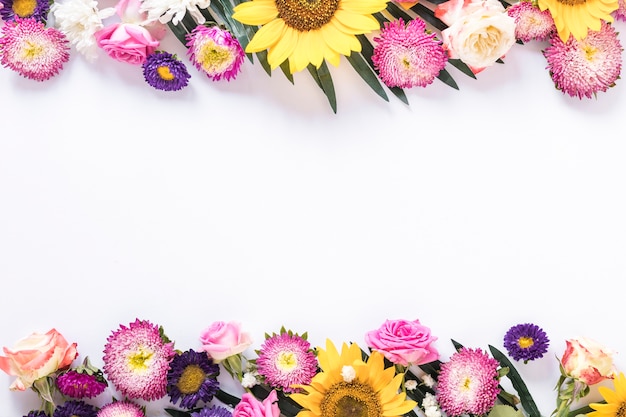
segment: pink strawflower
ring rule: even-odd
[[[448,57],[440,41],[436,38],[434,33],[427,33],[424,21],[416,17],[407,24],[401,19],[391,22],[386,22],[379,35],[373,39],[377,43],[374,49],[372,60],[382,81],[389,87],[409,88],[416,86],[424,87],[432,83],[439,73],[446,65]]]
[[[44,81],[59,73],[63,66],[69,59],[69,47],[67,38],[59,30],[52,28],[46,28],[44,24],[33,18],[21,18],[16,16],[14,21],[7,22],[0,30],[0,61],[2,65],[18,72],[21,76],[38,81]]]
[[[614,11],[613,15],[616,20],[622,21],[626,21],[626,0],[618,0],[618,7],[619,8]]]
[[[473,349],[463,348],[451,356],[450,360],[441,365],[437,388],[436,398],[442,410],[450,417],[459,416],[466,414],[475,415],[483,415],[490,411],[495,404],[498,395],[500,391],[499,387],[498,372],[499,362],[480,349]]]
[[[131,402],[125,401],[119,401],[110,403],[102,407],[97,413],[97,417],[145,417],[145,413],[140,406]]]
[[[521,0],[507,8],[507,14],[513,18],[516,24],[515,35],[516,39],[526,42],[533,40],[543,41],[548,39],[551,34],[555,31],[555,23],[549,10],[542,11],[530,1]]]
[[[229,31],[223,30],[216,26],[211,26],[197,25],[187,37],[188,54],[191,60],[197,69],[206,73],[208,77],[215,81],[217,81],[223,78],[229,81],[235,78],[239,71],[244,59],[245,53],[237,39],[233,37]]]
[[[59,390],[62,394],[69,397],[78,399],[95,397],[102,393],[107,387],[107,382],[93,374],[81,373],[74,370],[70,370],[58,376],[56,383]]]
[[[162,398],[166,393],[168,367],[175,354],[173,343],[163,337],[160,328],[147,321],[142,321],[138,319],[127,327],[122,326],[108,337],[103,359],[104,365],[103,369],[111,383],[126,397],[130,399],[156,400]]]
[[[548,69],[557,89],[568,95],[581,99],[585,97],[590,98],[600,91],[605,91],[614,85],[620,74],[622,62],[622,46],[613,27],[605,22],[602,22],[601,31],[589,31],[585,39],[577,40],[572,36],[565,44],[555,33],[550,37],[550,46],[543,52],[548,62]]]
[[[258,353],[258,358],[256,362],[259,375],[265,378],[265,382],[271,387],[283,390],[288,393],[298,391],[291,387],[295,384],[308,385],[317,372],[317,359],[311,348],[309,343],[301,336],[286,332],[266,338]]]

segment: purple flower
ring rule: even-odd
[[[49,417],[44,411],[40,410],[31,410],[25,417]]]
[[[70,400],[56,407],[54,412],[53,417],[96,417],[97,413],[97,409],[93,406],[82,401]]]
[[[239,42],[232,35],[229,31],[223,30],[216,26],[207,27],[199,24],[188,36],[187,48],[190,59],[194,64],[198,70],[205,72],[212,80],[217,81],[223,78],[229,81],[235,78],[239,71],[244,59],[245,54]]]
[[[547,352],[549,344],[549,340],[545,332],[537,325],[529,323],[514,325],[507,332],[504,337],[504,346],[511,357],[517,361],[522,360],[526,362],[542,357]]]
[[[101,370],[91,365],[87,357],[82,364],[74,369],[71,369],[59,375],[56,380],[57,387],[62,394],[66,396],[79,399],[96,397],[106,389],[108,385],[103,375]]]
[[[157,51],[152,54],[148,55],[145,62],[142,65],[144,78],[148,84],[156,89],[166,91],[175,91],[180,90],[188,85],[188,81],[190,77],[186,67],[176,56],[166,52],[161,51]]]
[[[227,408],[216,405],[206,407],[199,411],[191,413],[191,417],[232,417],[232,414]]]
[[[194,408],[199,401],[210,402],[219,389],[219,384],[217,380],[219,373],[219,366],[212,361],[206,353],[189,350],[174,357],[170,365],[170,369],[167,375],[167,389],[170,399],[173,404],[180,400],[180,406],[184,408],[190,409]]]
[[[45,23],[52,3],[47,0],[36,0],[32,1],[24,0],[0,0],[0,17],[5,21],[13,21],[16,17],[23,18],[32,18],[39,22]]]

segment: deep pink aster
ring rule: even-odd
[[[298,391],[292,385],[297,384],[308,385],[317,371],[317,359],[310,346],[309,342],[305,340],[302,336],[288,332],[281,332],[281,334],[267,337],[259,351],[259,356],[256,362],[259,375],[263,377],[266,383],[273,388],[281,389],[288,393]]]
[[[97,413],[97,417],[145,417],[145,413],[140,406],[131,402],[125,401],[119,401],[110,403],[102,407]]]
[[[581,99],[585,97],[590,98],[600,91],[605,91],[614,85],[620,74],[622,62],[622,46],[613,27],[603,21],[600,31],[589,31],[585,39],[577,40],[572,36],[565,44],[561,41],[558,35],[554,34],[550,37],[550,46],[543,52],[548,62],[548,69],[557,89],[561,90],[565,94]]]
[[[495,404],[499,391],[498,370],[499,362],[480,349],[473,349],[463,348],[451,356],[450,360],[441,365],[437,388],[436,397],[441,408],[449,417],[460,416],[466,414],[481,415],[486,414]]]
[[[427,33],[424,21],[419,18],[414,18],[406,26],[402,18],[392,22],[386,22],[379,35],[373,39],[376,43],[372,59],[382,81],[389,87],[409,88],[416,86],[424,87],[432,83],[447,63],[448,56],[434,33]]]
[[[59,73],[63,66],[69,59],[69,48],[68,41],[63,33],[52,27],[46,28],[44,24],[33,18],[25,18],[15,17],[14,21],[7,22],[0,30],[0,61],[2,65],[15,71],[24,77],[38,81],[44,81]]]
[[[126,398],[133,399],[156,400],[166,395],[167,375],[170,362],[175,355],[173,343],[163,337],[160,327],[148,322],[137,319],[127,327],[122,326],[108,337],[103,359],[104,365],[103,369],[109,380]]]
[[[555,31],[555,23],[549,10],[542,11],[530,1],[523,0],[516,3],[507,8],[507,14],[515,20],[516,25],[515,34],[516,38],[524,42],[528,42],[532,40],[538,40],[540,41],[547,40],[551,34]]]
[[[626,0],[618,0],[618,9],[615,10],[613,14],[616,20],[622,21],[626,21]]]
[[[95,397],[101,393],[106,389],[107,385],[106,381],[99,375],[78,372],[75,370],[70,370],[63,373],[57,378],[56,383],[59,390],[62,394],[69,397],[78,399]]]
[[[207,27],[199,24],[188,36],[187,48],[190,59],[199,70],[205,72],[212,80],[217,81],[223,78],[227,80],[234,79],[238,73],[243,62],[245,54],[240,44],[237,39],[233,37],[231,33],[216,26]]]

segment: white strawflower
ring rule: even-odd
[[[245,372],[242,377],[241,384],[244,388],[251,388],[254,386],[258,384],[257,378],[256,378],[255,374],[250,372]]]
[[[140,8],[140,12],[148,12],[148,21],[159,21],[164,24],[170,21],[175,25],[180,22],[188,11],[195,21],[199,24],[203,24],[206,20],[199,10],[208,8],[210,4],[210,0],[143,0]]]
[[[348,383],[351,383],[356,377],[356,373],[355,369],[351,366],[343,366],[342,368],[341,375],[344,381]]]
[[[68,39],[75,47],[77,51],[84,55],[88,61],[93,62],[97,57],[97,44],[94,34],[99,30],[103,28],[102,20],[107,18],[115,14],[115,8],[107,8],[102,10],[98,10],[97,1],[93,0],[67,0],[63,2],[54,2],[50,9],[52,14],[54,15],[55,25]]]

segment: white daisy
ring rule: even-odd
[[[170,21],[175,25],[180,22],[188,11],[198,24],[203,24],[206,20],[199,10],[208,8],[210,4],[210,0],[144,0],[141,5],[140,12],[148,12],[148,21],[153,21],[158,20],[164,24]]]

